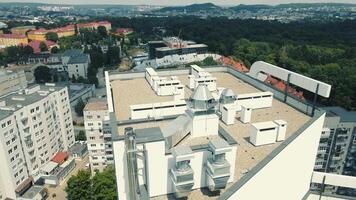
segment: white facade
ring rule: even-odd
[[[253,109],[267,108],[272,106],[273,98],[273,94],[270,92],[260,92],[256,93],[251,93],[241,94],[237,94],[237,99],[236,103],[237,107],[237,111],[240,111],[242,106]]]
[[[175,162],[172,154],[166,155],[165,152],[165,141],[158,141],[156,142],[150,142],[145,144],[148,160],[147,173],[149,177],[147,184],[148,191],[151,197],[167,194],[176,192],[175,191],[173,184],[170,180],[170,174],[167,172],[174,166]],[[212,154],[209,150],[200,151],[194,152],[194,158],[190,162],[191,167],[194,169],[194,184],[193,189],[195,189],[207,186],[206,172],[204,166]],[[116,165],[115,166],[117,184],[122,187],[118,188],[119,199],[128,199],[128,193],[127,170],[125,163]],[[121,142],[114,142],[113,144],[115,160],[126,160],[124,140]],[[230,152],[226,152],[226,158],[229,163],[234,163],[236,156],[236,146],[233,146]],[[230,183],[233,179],[235,167],[231,164],[230,173],[231,175],[229,181]],[[140,174],[139,180],[144,180],[144,174]],[[142,149],[144,146],[138,145],[137,149]],[[142,167],[138,169],[142,172]],[[143,162],[141,159],[137,162]]]
[[[0,70],[0,96],[4,95],[10,92],[13,92],[18,90],[23,89],[27,87],[27,83],[24,71],[17,71],[17,72],[6,70]]]
[[[76,78],[80,77],[87,78],[88,69],[89,65],[89,63],[69,63],[67,67],[68,71],[68,75],[70,79],[71,78],[74,76]]]
[[[7,197],[12,198],[16,197],[15,189],[25,181],[28,181],[30,175],[35,180],[41,177],[40,168],[46,164],[58,151],[66,151],[75,141],[68,95],[67,87],[55,87],[55,85],[48,85],[46,86],[34,86],[21,91],[20,93],[12,93],[4,97],[0,98],[0,123],[1,127],[0,142],[0,147],[1,159],[0,166],[2,170],[0,177],[0,187],[2,190],[3,198]]]
[[[234,200],[238,199],[240,200],[263,199],[286,200],[284,199],[293,200],[301,200],[305,194],[309,191],[311,176],[312,176],[315,159],[317,151],[318,141],[320,137],[323,122],[325,118],[325,114],[324,114],[311,124],[296,138],[289,144],[283,148],[283,150],[276,155],[264,166],[237,189],[230,195],[224,195],[222,199]],[[258,187],[258,193],[256,191]]]
[[[165,102],[157,103],[146,104],[132,105],[130,106],[131,118],[132,119],[143,119],[152,118],[150,117],[158,118],[168,116],[177,115],[185,113],[185,112],[187,108],[186,102],[183,100],[178,100],[176,101]]]
[[[208,53],[204,54],[191,53],[191,54],[180,55],[174,54],[176,55],[169,55],[165,56],[162,58],[158,58],[154,59],[144,60],[135,67],[135,69],[153,68],[166,67],[170,66],[181,65],[194,62],[201,61],[211,56],[214,60],[218,60],[221,56],[217,54],[212,54]]]
[[[96,170],[101,171],[109,164],[113,163],[112,151],[111,140],[111,134],[110,129],[107,128],[108,112],[106,101],[104,102],[89,102],[84,109],[84,121],[85,129],[87,140],[87,144],[89,155],[90,167],[93,175]]]

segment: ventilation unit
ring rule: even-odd
[[[230,177],[230,165],[226,159],[225,157],[226,153],[231,151],[231,148],[228,143],[224,140],[220,139],[216,140],[211,140],[208,145],[210,150],[213,152],[212,157],[207,160],[206,168],[207,174],[207,185],[210,191],[216,191],[225,188]]]
[[[184,146],[181,146],[173,148],[172,153],[175,159],[175,165],[171,170],[171,178],[173,182],[173,186],[175,191],[175,196],[176,198],[180,198],[187,197],[191,190],[192,190],[194,183],[194,174],[193,170],[190,165],[190,160],[194,158],[194,156],[192,150],[188,147]]]

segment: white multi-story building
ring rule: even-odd
[[[54,83],[44,85],[34,85],[18,92],[10,93],[0,98],[0,167],[1,171],[0,176],[0,199],[5,199],[7,198],[16,199],[27,191],[31,185],[41,177],[41,168],[45,165],[60,151],[66,151],[75,141],[67,87],[56,87]]]
[[[0,70],[0,96],[7,94],[7,93],[16,91],[27,87],[27,83],[24,71],[16,71],[18,72],[7,70]]]
[[[190,199],[248,199],[268,199],[285,200],[311,199],[316,196],[309,191],[311,182],[320,183],[324,175],[313,172],[316,155],[325,117],[325,111],[307,103],[298,100],[255,79],[271,66],[259,63],[257,68],[252,65],[250,76],[227,67],[204,68],[217,79],[216,91],[210,91],[206,86],[189,89],[188,69],[156,71],[158,76],[176,76],[185,87],[184,95],[186,110],[183,114],[170,115],[167,111],[179,109],[166,103],[174,100],[174,95],[158,96],[145,78],[145,72],[126,73],[114,72],[106,73],[107,107],[108,123],[111,127],[114,162],[119,199],[172,199],[186,196]],[[330,85],[275,67],[269,74],[327,98],[330,93]],[[239,101],[248,101],[247,97],[241,98],[242,94],[250,94],[248,98],[258,103],[259,98],[272,98],[272,103],[251,107],[246,104],[250,114],[249,120],[241,120],[241,111],[237,109]],[[148,107],[136,108],[136,112],[154,111],[160,113],[133,120],[130,111],[132,105],[147,105],[156,105],[152,108]],[[251,143],[252,127],[261,122],[266,122],[263,127],[259,126],[257,138],[262,141],[258,146]],[[219,101],[222,94],[236,96],[231,98],[231,102]],[[224,104],[220,109],[229,108],[226,112],[219,112],[217,101]],[[222,121],[224,113],[234,117],[226,122]],[[326,184],[336,184],[330,180],[336,177],[328,176]],[[353,186],[354,180],[340,186]],[[222,89],[230,89],[233,91],[225,94]],[[251,95],[261,92],[261,96]]]
[[[109,127],[108,120],[109,119],[108,112],[107,102],[100,100],[93,100],[86,104],[84,111],[84,122],[87,140],[87,144],[88,148],[90,165],[92,173],[96,171],[101,171],[108,165],[113,163],[112,147],[111,140],[111,128]]]
[[[335,174],[339,174],[355,176],[356,162],[356,157],[354,156],[356,151],[356,112],[352,111],[348,111],[340,107],[323,107],[327,111],[322,134],[320,140],[317,156],[314,169],[317,171],[331,173]],[[353,195],[356,195],[356,190],[349,190],[344,188],[340,188],[332,186],[328,186],[324,188],[324,192],[332,193],[345,194],[349,193]]]

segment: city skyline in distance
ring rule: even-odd
[[[1,3],[37,3],[58,4],[81,5],[91,4],[100,5],[110,4],[123,5],[153,5],[172,6],[176,6],[193,4],[208,3],[213,3],[217,5],[234,6],[234,5],[245,4],[249,5],[250,4],[262,4],[273,5],[293,3],[356,3],[354,0],[327,0],[329,1],[321,0],[251,0],[218,0],[209,1],[203,0],[182,0],[178,2],[174,2],[167,0],[124,0],[120,1],[114,0],[104,0],[100,1],[92,0],[78,0],[74,2],[71,0],[62,0],[60,3],[56,0],[12,0],[10,1],[6,0]]]

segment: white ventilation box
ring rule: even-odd
[[[223,122],[228,125],[231,125],[235,123],[236,112],[236,108],[235,104],[226,104],[225,106],[224,104],[222,110],[219,111],[221,111],[222,119]]]
[[[241,122],[246,123],[250,123],[251,119],[252,111],[252,109],[244,106],[241,106],[241,116],[240,118]]]
[[[285,138],[287,127],[287,122],[286,122],[283,120],[274,120],[274,123],[277,124],[278,128],[277,126],[277,137],[276,141],[281,141],[285,140]]]
[[[188,75],[189,83],[189,87],[190,89],[194,89],[195,85],[195,81],[193,80],[195,80],[195,76],[193,75]]]
[[[265,122],[255,123],[251,124],[250,141],[253,145],[258,146],[275,143],[276,142],[278,125],[272,121],[269,121]]]

